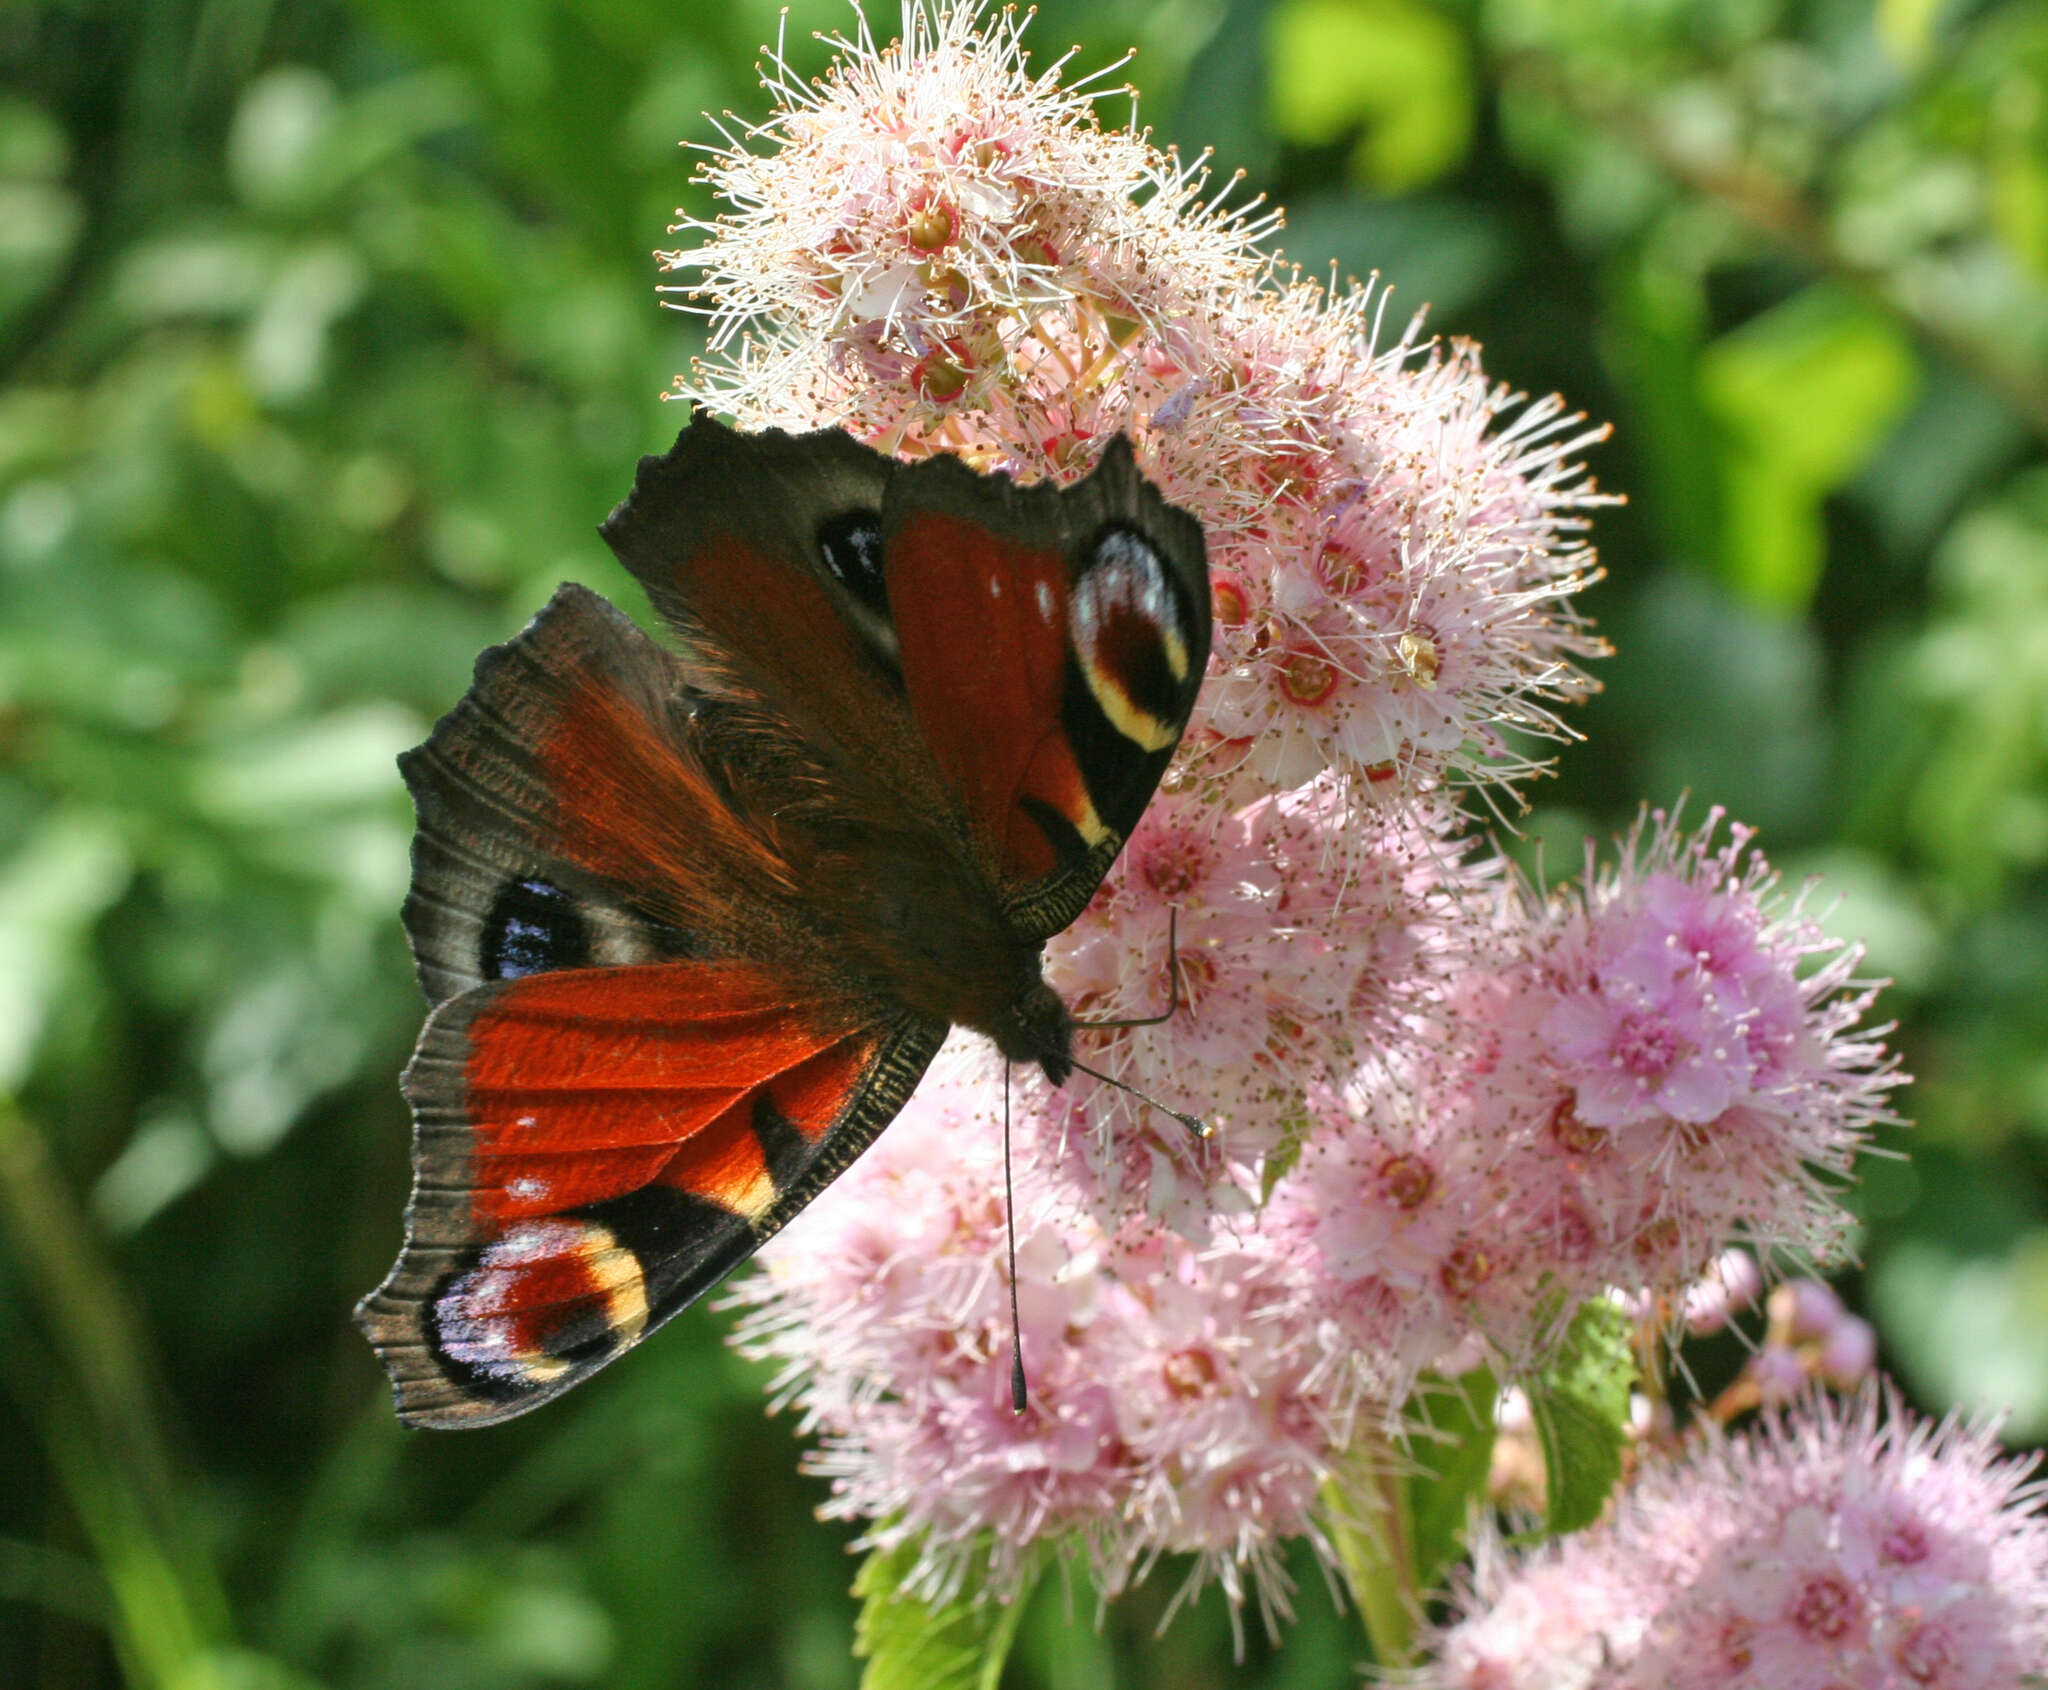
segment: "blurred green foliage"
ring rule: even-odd
[[[778,22],[772,1],[15,0],[0,31],[0,1096],[0,1682],[27,1687],[849,1686],[857,1679],[846,1533],[806,1517],[821,1495],[707,1310],[546,1415],[462,1438],[401,1434],[346,1310],[390,1260],[405,1186],[406,1123],[393,1081],[420,1017],[397,923],[409,820],[390,759],[461,693],[475,651],[514,630],[568,576],[638,608],[593,527],[678,420],[657,397],[694,348],[690,323],[655,309],[649,256],[679,199],[702,211],[676,142],[711,137],[702,109],[762,110],[749,65]],[[1858,1195],[1866,1269],[1848,1276],[1918,1400],[2007,1403],[2019,1438],[2048,1437],[2048,5],[1833,0],[1051,0],[1035,40],[1103,63],[1135,41],[1146,118],[1290,207],[1287,253],[1310,271],[1379,272],[1518,387],[1560,390],[1619,429],[1598,470],[1633,502],[1598,525],[1611,580],[1590,601],[1619,652],[1517,849],[1573,865],[1579,836],[1685,790],[1755,822],[1790,877],[1825,871],[1831,924],[1869,939],[1917,1085],[1911,1162],[1876,1162]],[[1350,1682],[1357,1638],[1304,1561],[1296,1630],[1237,1665],[1213,1594],[1153,1639],[1177,1572],[1107,1615],[1057,1577],[1034,1600],[1006,1684],[1319,1686]],[[808,0],[790,21],[798,64],[849,14]]]

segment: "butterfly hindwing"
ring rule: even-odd
[[[405,1249],[392,1273],[357,1316],[391,1370],[402,1418],[419,1425],[483,1424],[524,1411],[584,1379],[717,1283],[849,1163],[904,1104],[946,1030],[910,1017],[865,1025],[839,1005],[804,1000],[758,964],[725,960],[547,972],[483,985],[439,1006],[404,1080],[416,1120],[416,1186]]]

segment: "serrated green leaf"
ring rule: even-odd
[[[1478,1368],[1447,1385],[1438,1380],[1416,1404],[1428,1422],[1428,1435],[1411,1440],[1411,1452],[1419,1470],[1407,1477],[1411,1552],[1418,1589],[1436,1588],[1445,1569],[1459,1551],[1472,1504],[1484,1495],[1496,1434],[1493,1412],[1499,1389],[1490,1369]]]
[[[857,1575],[852,1589],[863,1605],[855,1627],[854,1652],[866,1661],[860,1690],[996,1690],[1036,1573],[1035,1569],[1011,1601],[977,1600],[972,1590],[938,1606],[903,1593],[903,1585],[920,1557],[920,1545],[913,1541],[871,1553]]]
[[[1608,1302],[1587,1303],[1574,1319],[1562,1349],[1549,1369],[1526,1387],[1546,1462],[1549,1531],[1555,1535],[1577,1530],[1598,1518],[1620,1474],[1631,1390],[1636,1374],[1628,1317]]]

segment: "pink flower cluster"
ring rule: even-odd
[[[1495,902],[1490,945],[1436,991],[1434,1035],[1380,1048],[1322,1108],[1296,1169],[1262,1211],[1266,1228],[1297,1238],[1321,1318],[1346,1335],[1362,1387],[1398,1386],[1477,1339],[1511,1368],[1531,1364],[1582,1301],[1617,1288],[1673,1299],[1710,1270],[1731,1237],[1816,1255],[1837,1243],[1845,1220],[1827,1181],[1843,1173],[1898,1077],[1875,1043],[1848,1036],[1870,995],[1844,989],[1856,959],[1791,910],[1774,911],[1774,880],[1741,831],[1717,847],[1718,815],[1690,836],[1659,817],[1587,891],[1544,899],[1513,885]]]
[[[1177,965],[1182,1008],[1166,1023],[1127,1031],[1093,1048],[1116,1078],[1207,1120],[1218,1136],[1202,1157],[1177,1123],[1115,1091],[1078,1081],[1066,1095],[1034,1093],[1037,1106],[1060,1121],[1080,1175],[1114,1214],[1137,1208],[1169,1220],[1191,1199],[1196,1233],[1217,1204],[1236,1209],[1244,1178],[1299,1147],[1314,1096],[1331,1096],[1347,1084],[1362,1051],[1402,1039],[1458,963],[1459,892],[1485,897],[1484,871],[1462,868],[1470,846],[1448,836],[1448,814],[1414,815],[1381,826],[1347,825],[1341,787],[1329,777],[1233,809],[1197,785],[1155,798],[1088,911],[1047,947],[1046,975],[1083,1021],[1156,1016],[1170,1000],[1169,958]]]
[[[912,0],[900,42],[878,50],[863,25],[829,78],[807,85],[772,57],[768,86],[779,108],[744,139],[710,156],[703,176],[731,208],[714,221],[680,223],[700,244],[661,255],[713,322],[712,358],[677,388],[752,427],[839,427],[905,457],[945,450],[1026,479],[1075,480],[1115,433],[1130,435],[1148,476],[1205,525],[1214,569],[1217,659],[1190,737],[1217,776],[1249,764],[1255,793],[1293,788],[1334,767],[1354,799],[1424,790],[1453,769],[1506,779],[1527,767],[1501,730],[1564,737],[1551,706],[1588,690],[1573,660],[1600,650],[1568,603],[1592,572],[1582,512],[1600,503],[1574,454],[1603,435],[1551,399],[1527,406],[1486,378],[1471,347],[1374,346],[1385,295],[1339,294],[1279,278],[1255,239],[1273,227],[1205,200],[1205,176],[1128,131],[1101,128],[1088,85],[1026,72],[1019,15],[959,5],[932,14]]]
[[[1000,1085],[977,1050],[956,1042],[909,1111],[770,1253],[767,1273],[741,1284],[743,1344],[784,1364],[780,1388],[824,1441],[812,1466],[834,1482],[827,1515],[873,1521],[867,1540],[884,1547],[911,1537],[924,1549],[912,1591],[942,1600],[972,1573],[1000,1592],[1014,1584],[1033,1545],[1049,1538],[1083,1546],[1106,1594],[1124,1587],[1145,1556],[1163,1549],[1195,1552],[1237,1605],[1255,1585],[1269,1611],[1285,1611],[1276,1546],[1309,1529],[1329,1445],[1307,1377],[1319,1353],[1297,1318],[1290,1262],[1255,1239],[1219,1258],[1165,1228],[1103,1226],[1077,1210],[1058,1178],[1044,1121],[1028,1122],[1016,1154],[1018,1309],[1030,1390],[1026,1413],[1013,1413],[1008,1386],[1012,1344],[1005,1253]]]
[[[2029,1477],[2034,1462],[2003,1459],[1989,1427],[1914,1422],[1892,1392],[1865,1388],[1849,1406],[1815,1397],[1741,1435],[1701,1442],[1680,1460],[1648,1462],[1610,1519],[1563,1543],[1524,1555],[1489,1546],[1461,1603],[1465,1615],[1436,1638],[1435,1664],[1404,1681],[1421,1690],[2011,1690],[2048,1665],[2048,1488]]]
[[[1501,1005],[1485,1024],[1498,1056],[1484,1089],[1494,1101],[1540,1116],[1571,1173],[1557,1200],[1583,1216],[1595,1239],[1592,1252],[1613,1265],[1617,1284],[1663,1289],[1703,1276],[1723,1243],[1739,1236],[1819,1260],[1838,1252],[1847,1219],[1834,1197],[1870,1124],[1887,1117],[1883,1099],[1900,1078],[1876,1041],[1854,1033],[1876,992],[1852,985],[1860,951],[1829,939],[1800,909],[1776,897],[1776,879],[1739,824],[1722,840],[1717,810],[1690,836],[1661,813],[1637,828],[1616,865],[1600,873],[1589,856],[1585,888],[1554,896],[1511,939],[1512,956],[1493,983]]]
[[[1423,880],[1442,854],[1401,854],[1391,831],[1380,877],[1351,868],[1346,921],[1381,935],[1366,964],[1308,934],[1288,967],[1288,888],[1318,884],[1293,851],[1293,796],[1210,816],[1177,799],[1148,818],[1098,902],[1067,938],[1066,984],[1086,1006],[1128,1011],[1165,992],[1167,907],[1177,907],[1188,1006],[1176,1021],[1118,1036],[1124,1070],[1182,1101],[1229,1097],[1216,1140],[1202,1146],[1080,1079],[1065,1097],[1020,1078],[1015,1095],[1020,1288],[1033,1408],[1010,1415],[1000,1170],[1001,1062],[968,1040],[881,1141],[768,1253],[746,1341],[784,1364],[786,1388],[821,1433],[837,1511],[878,1522],[877,1541],[921,1535],[935,1588],[953,1579],[990,1530],[998,1582],[1042,1536],[1086,1540],[1105,1590],[1160,1550],[1188,1551],[1234,1595],[1259,1581],[1277,1610],[1276,1542],[1314,1529],[1316,1490],[1363,1431],[1395,1414],[1422,1372],[1534,1366],[1580,1302],[1621,1285],[1680,1302],[1731,1233],[1809,1244],[1835,1221],[1809,1165],[1844,1165],[1894,1077],[1871,1046],[1839,1036],[1857,996],[1830,995],[1847,953],[1798,972],[1819,942],[1801,921],[1770,912],[1770,880],[1748,856],[1661,824],[1584,898],[1549,900],[1470,879],[1459,895],[1490,898],[1489,951],[1453,948],[1449,883]],[[1664,955],[1676,910],[1712,913],[1715,965],[1745,984],[1694,1037],[1741,1038],[1749,1003],[1775,1006],[1771,1087],[1731,1097],[1708,1123],[1649,1113],[1635,1128],[1588,1126],[1570,1104],[1613,1083],[1608,1065],[1550,1047],[1539,1031],[1589,991],[1585,952]],[[1276,1042],[1275,1026],[1321,997],[1324,1026]],[[1729,1161],[1712,1138],[1738,1110],[1743,1158]]]
[[[1122,430],[1161,489],[1205,524],[1217,625],[1211,673],[1177,764],[1088,911],[1047,948],[1047,976],[1084,1020],[1141,1017],[1165,1006],[1176,952],[1182,1006],[1162,1024],[1082,1037],[1093,1064],[1215,1124],[1208,1142],[1092,1081],[1016,1080],[1018,1288],[1032,1405],[1012,1415],[999,1118],[1003,1066],[986,1046],[957,1049],[878,1145],[767,1252],[744,1341],[782,1364],[782,1393],[819,1437],[836,1513],[868,1521],[870,1542],[920,1541],[922,1590],[952,1590],[975,1564],[1002,1590],[1041,1539],[1085,1543],[1102,1588],[1114,1591],[1164,1550],[1194,1553],[1197,1575],[1282,1609],[1277,1545],[1318,1529],[1319,1496],[1362,1432],[1395,1426],[1418,1375],[1487,1359],[1506,1372],[1535,1363],[1581,1301],[1626,1286],[1676,1300],[1738,1233],[1760,1251],[1827,1248],[1843,1225],[1829,1194],[1897,1076],[1856,1025],[1870,1001],[1745,845],[1659,819],[1582,892],[1539,897],[1478,851],[1452,777],[1511,777],[1526,734],[1563,733],[1551,710],[1587,686],[1572,660],[1598,649],[1569,606],[1592,565],[1579,533],[1594,496],[1572,455],[1593,436],[1555,400],[1520,406],[1486,380],[1471,348],[1375,344],[1382,294],[1329,295],[1281,278],[1190,169],[1094,119],[1090,93],[1026,71],[1014,15],[908,7],[903,41],[879,50],[863,30],[816,86],[771,68],[779,110],[707,167],[733,209],[667,262],[698,273],[715,354],[683,390],[756,426],[842,426],[907,457],[948,450],[1021,477],[1074,478]]]

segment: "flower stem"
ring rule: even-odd
[[[1370,1435],[1350,1453],[1349,1472],[1328,1482],[1323,1496],[1339,1561],[1379,1667],[1409,1665],[1414,1657],[1416,1618],[1420,1610],[1407,1484],[1395,1452],[1382,1436]]]

